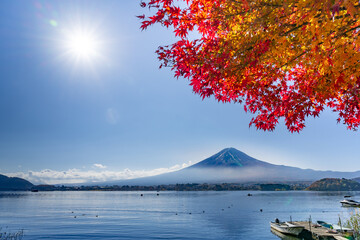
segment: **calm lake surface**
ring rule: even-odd
[[[339,217],[346,220],[354,209],[341,207],[340,201],[344,195],[353,195],[355,200],[360,198],[360,192],[310,192],[304,191],[282,192],[259,192],[242,191],[228,192],[160,192],[158,197],[156,192],[40,192],[36,193],[28,192],[0,192],[0,228],[14,232],[20,229],[24,229],[24,240],[45,239],[276,239],[280,239],[271,233],[269,223],[277,217],[281,220],[289,220],[290,216],[295,220],[307,220],[311,214],[312,221],[321,220],[337,224]],[[246,196],[250,192],[252,196]]]

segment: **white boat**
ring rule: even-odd
[[[350,199],[345,199],[339,202],[343,205],[341,206],[348,207],[360,207],[360,202]]]
[[[271,228],[281,233],[290,235],[297,236],[303,231],[304,227],[304,226],[297,225],[289,222],[279,222],[275,221],[277,222],[270,222],[270,224]]]
[[[353,234],[354,232],[354,230],[350,228],[345,228],[347,227],[340,226],[336,224],[332,224],[333,229],[337,231],[338,232],[345,233],[349,233]]]

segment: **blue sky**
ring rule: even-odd
[[[226,147],[234,147],[258,159],[277,164],[324,170],[356,171],[360,169],[358,153],[360,136],[358,132],[349,131],[341,124],[336,124],[336,115],[328,111],[322,113],[320,118],[308,120],[306,128],[299,134],[289,134],[281,122],[274,132],[265,132],[247,127],[252,115],[244,113],[242,105],[217,103],[213,98],[203,100],[192,92],[187,80],[174,78],[169,69],[158,69],[159,63],[154,52],[159,45],[171,44],[174,40],[170,31],[157,26],[142,32],[139,28],[140,24],[136,16],[148,11],[139,6],[140,1],[99,1],[39,1],[2,0],[0,6],[0,173],[25,177],[33,181],[62,182],[68,177],[77,179],[72,175],[81,175],[83,179],[101,175],[102,179],[134,177],[169,171],[202,160]],[[68,35],[75,27],[91,31],[98,44],[97,55],[88,60],[79,60],[65,49]],[[53,180],[51,175],[62,175]]]

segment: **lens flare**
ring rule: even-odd
[[[49,22],[51,26],[56,27],[58,26],[58,22],[55,20],[51,19]]]

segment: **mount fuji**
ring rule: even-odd
[[[315,181],[324,178],[353,178],[360,177],[360,171],[350,172],[326,171],[320,171],[309,169],[303,169],[295,167],[271,164],[263,161],[258,160],[234,148],[226,148],[210,157],[191,166],[177,171],[154,176],[134,179],[106,182],[107,185],[156,185],[165,184],[188,183],[255,183],[278,182]]]

